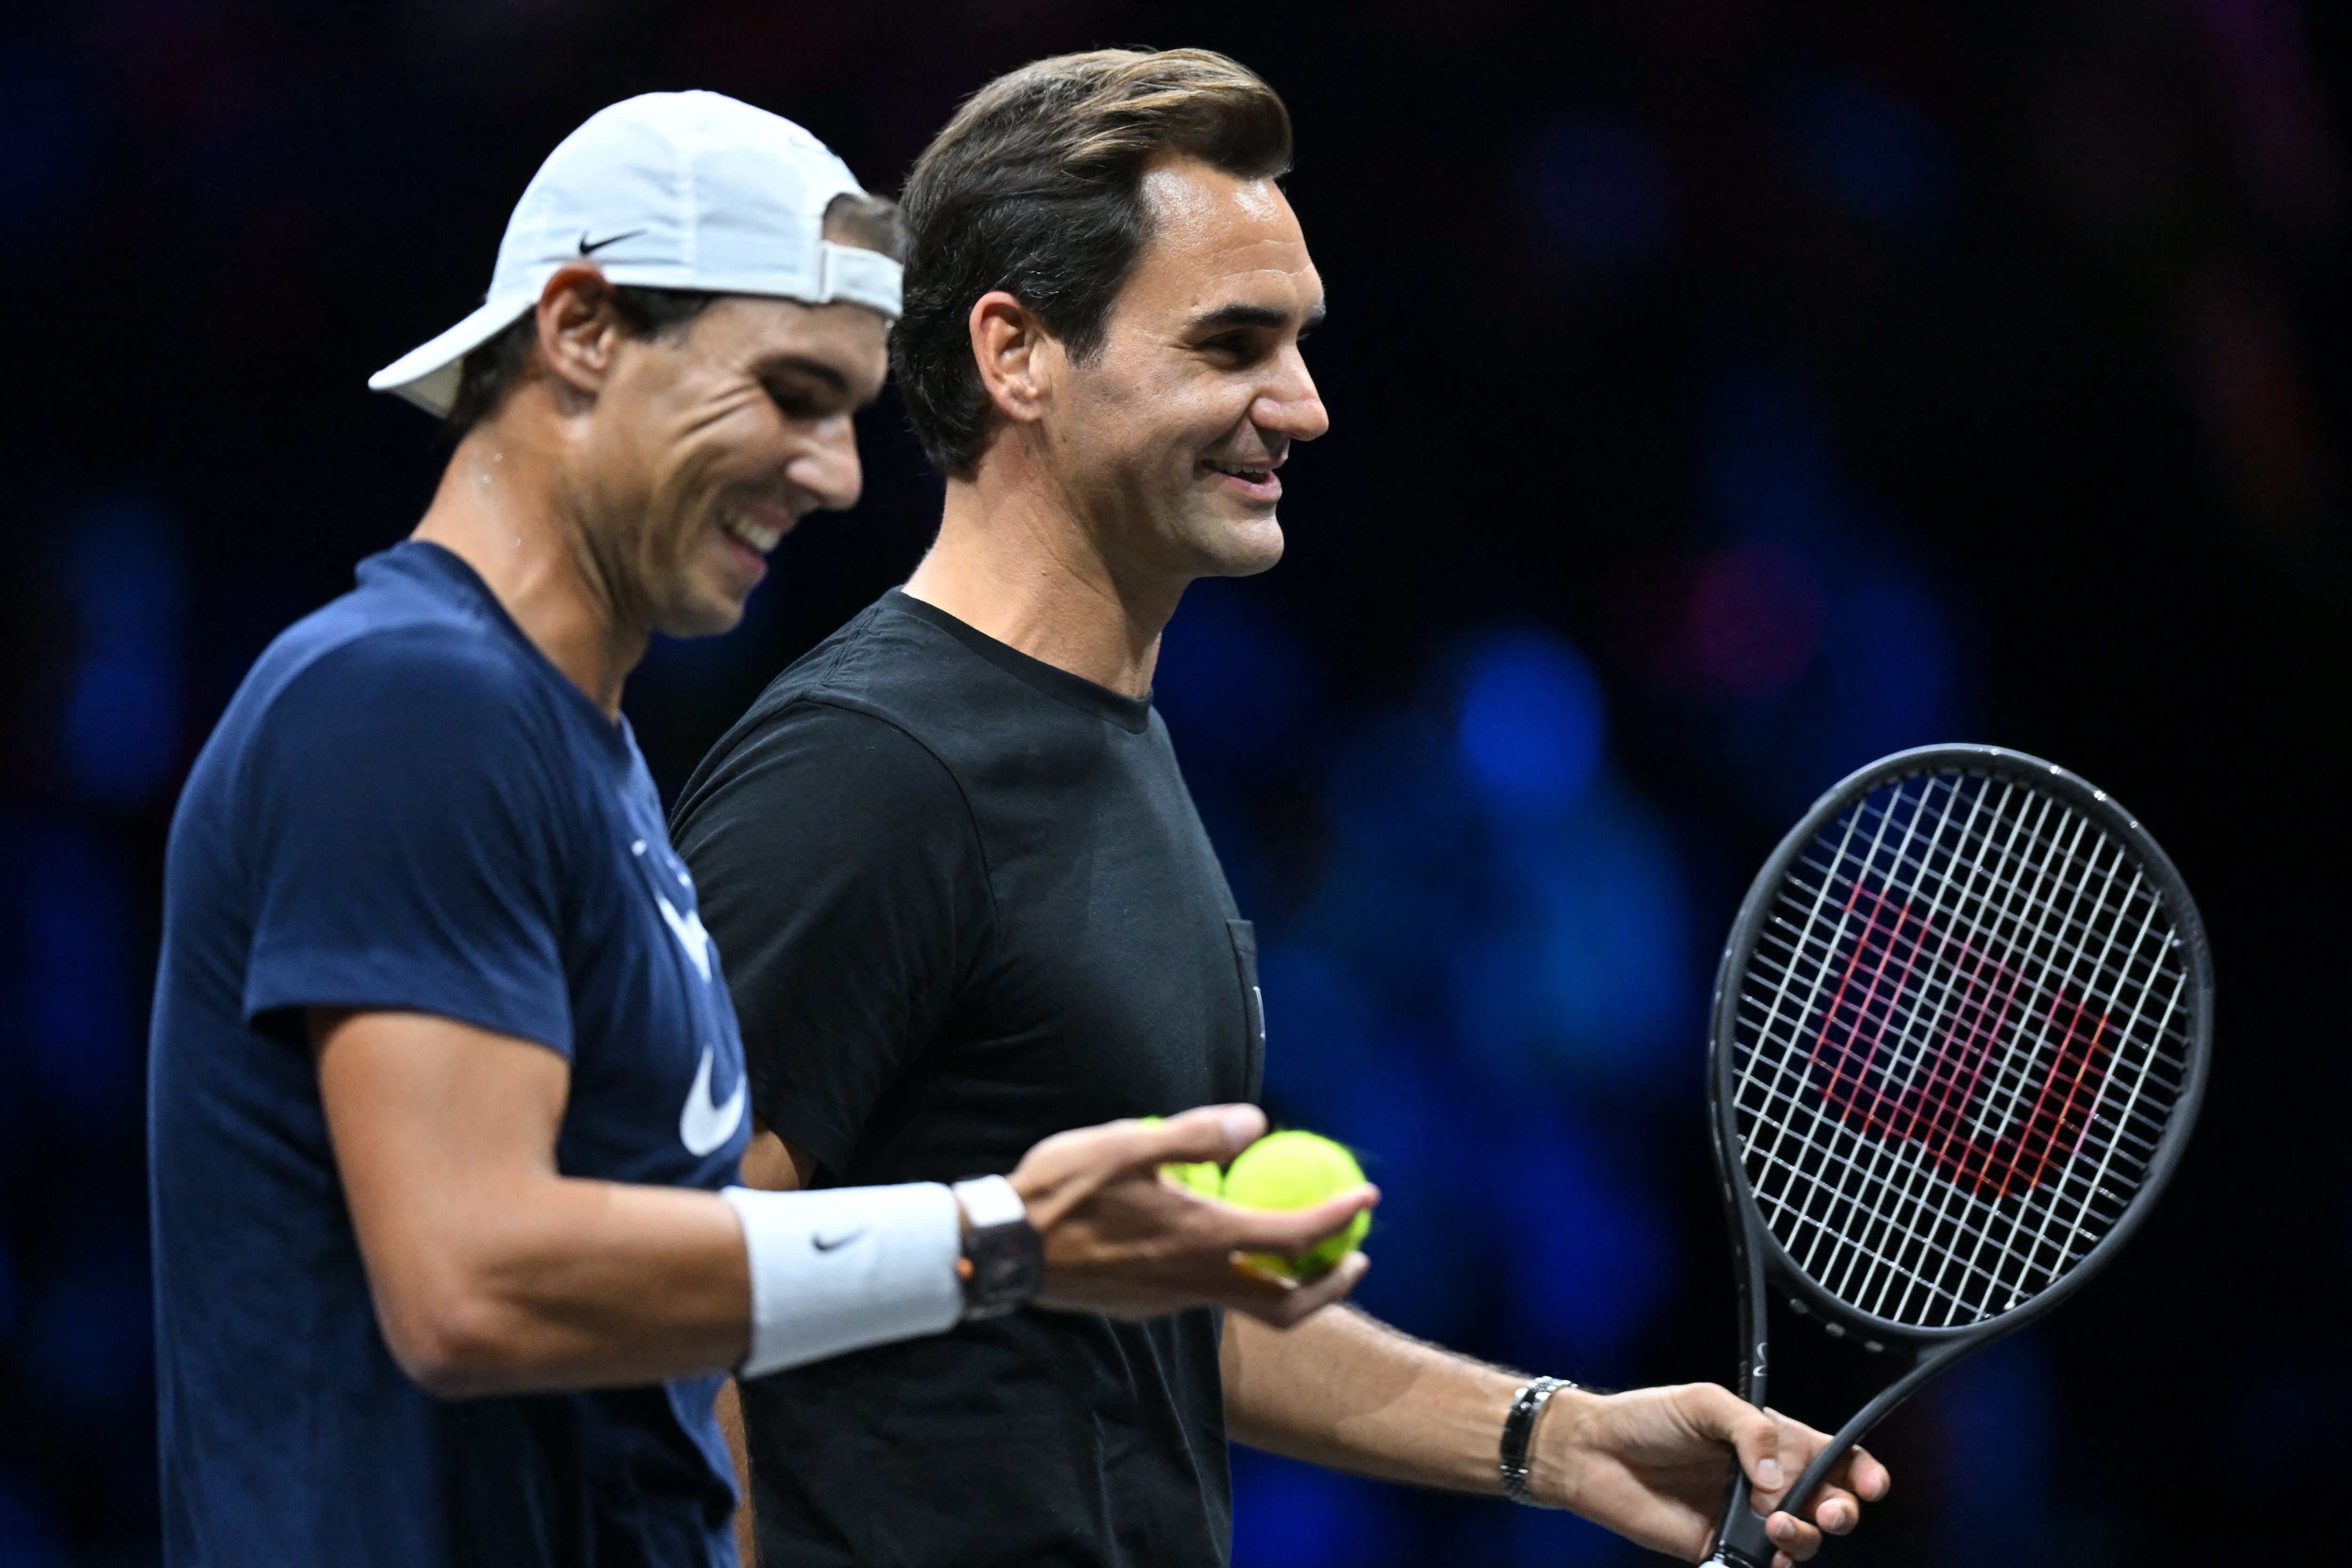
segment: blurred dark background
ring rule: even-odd
[[[508,209],[544,153],[593,108],[640,89],[708,85],[803,121],[887,190],[964,92],[1024,58],[1104,43],[1203,44],[1236,54],[1286,94],[1300,131],[1293,193],[1334,307],[1309,354],[1337,422],[1290,469],[1289,558],[1269,577],[1199,588],[1170,632],[1158,694],[1265,958],[1276,1112],[1360,1145],[1386,1191],[1365,1302],[1408,1329],[1510,1363],[1609,1384],[1732,1376],[1731,1300],[1705,1142],[1702,1010],[1716,952],[1748,875],[1813,794],[1877,752],[1939,739],[1992,740],[2063,761],[2123,798],[2170,848],[2205,906],[2224,991],[2209,1112],[2167,1205],[2122,1259],[2055,1319],[1970,1363],[1883,1430],[1898,1490],[1833,1563],[2069,1568],[2246,1561],[2332,1545],[2347,1442],[2347,1142],[2305,1110],[2347,1092],[2345,825],[2352,626],[2347,567],[2348,6],[2284,0],[1379,0],[1349,6],[771,0],[18,0],[0,21],[0,1568],[152,1563],[156,1537],[140,1089],[163,844],[179,778],[251,658],[419,515],[446,450],[428,422],[362,382],[478,300]],[[932,531],[939,490],[888,403],[866,422],[867,500],[802,530],[739,633],[655,650],[629,708],[666,789],[781,667],[910,568]],[[1641,1555],[1571,1519],[1339,1479],[1239,1454],[1238,1564],[1629,1563]],[[1858,1374],[1797,1328],[1776,1403],[1826,1420]]]

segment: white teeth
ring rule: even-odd
[[[1220,472],[1255,483],[1263,482],[1270,471],[1264,468],[1244,468],[1240,466],[1212,462],[1208,465]]]
[[[739,518],[730,521],[727,530],[762,555],[770,553],[783,537],[782,530],[761,525],[745,519]]]

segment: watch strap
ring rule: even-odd
[[[1043,1260],[1042,1239],[1027,1217],[1026,1205],[1006,1177],[992,1174],[953,1184],[951,1188],[964,1216],[962,1252],[958,1267],[964,1300],[962,1316],[965,1321],[998,1316],[1010,1312],[1034,1297],[1042,1284]]]
[[[1503,1491],[1515,1502],[1532,1507],[1544,1507],[1529,1488],[1528,1453],[1536,1421],[1553,1394],[1579,1386],[1568,1380],[1540,1375],[1518,1388],[1503,1427],[1500,1443],[1499,1471]]]

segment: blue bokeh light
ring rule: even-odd
[[[1603,1160],[1573,1115],[1518,1119],[1495,1157],[1492,1186],[1511,1246],[1507,1293],[1514,1348],[1531,1362],[1570,1367],[1585,1380],[1622,1381],[1652,1315],[1675,1281],[1676,1262],[1669,1221],[1632,1173]]]
[[[1916,233],[1940,228],[1954,217],[1960,190],[1957,162],[1937,128],[1910,102],[1884,83],[1849,74],[1823,74],[1801,82],[1791,98],[1796,135],[1813,177],[1840,203],[1860,216],[1889,227]]]
[[[1767,541],[1795,548],[1817,544],[1835,530],[1841,506],[1839,476],[1819,414],[1800,379],[1776,365],[1742,361],[1718,375],[1707,396],[1703,421],[1703,459],[1709,522],[1715,531],[1733,538]]]
[[[1794,813],[1850,769],[1904,746],[1963,738],[1954,618],[1926,566],[1906,550],[1901,530],[1844,481],[1811,398],[1798,378],[1772,365],[1741,363],[1721,375],[1708,401],[1705,451],[1710,530],[1728,541],[1710,555],[1689,603],[1679,658],[1714,701],[1696,717],[1696,743],[1748,778],[1752,804],[1772,817]]]
[[[1600,684],[1580,655],[1563,639],[1547,631],[1522,629],[1492,634],[1470,650],[1456,733],[1471,775],[1492,802],[1513,811],[1557,812],[1572,806],[1581,798],[1601,763],[1604,731],[1604,708]]]
[[[1317,992],[1286,984],[1307,967],[1295,952],[1260,972],[1284,998],[1282,1015],[1269,1024],[1267,1105],[1284,1121],[1321,1131],[1352,1147],[1383,1194],[1368,1247],[1402,1266],[1375,1268],[1357,1298],[1376,1315],[1415,1334],[1450,1342],[1477,1329],[1479,1261],[1486,1240],[1478,1171],[1482,1150],[1476,1131],[1492,1113],[1480,1097],[1465,1094],[1448,1071],[1444,1041],[1376,1014],[1351,1020],[1345,1055],[1327,1050],[1316,1068],[1291,1059],[1289,1017],[1338,1033],[1328,1020],[1313,1019]]]
[[[1943,1481],[1953,1517],[1969,1521],[1966,1545],[1942,1559],[1953,1568],[1990,1561],[2015,1568],[2040,1568],[2052,1563],[2049,1483],[2052,1458],[2053,1393],[2039,1338],[2030,1332],[2002,1342],[1957,1365],[1936,1391],[1931,1408],[1945,1447]]]
[[[68,1561],[55,1524],[53,1511],[32,1479],[13,1469],[0,1468],[0,1568],[65,1568]]]
[[[1549,1068],[1584,1087],[1654,1088],[1679,1081],[1696,1027],[1689,951],[1691,919],[1677,852],[1662,823],[1638,797],[1612,783],[1591,789],[1578,811],[1549,823],[1506,822],[1498,826],[1494,878],[1499,902],[1488,922],[1457,941],[1450,976],[1452,1020],[1465,1048],[1505,1083],[1526,1083],[1531,1073]]]
[[[57,818],[0,824],[0,869],[11,890],[10,903],[0,914],[0,929],[11,933],[10,952],[0,963],[20,1022],[4,1043],[15,1045],[18,1068],[54,1107],[93,1130],[126,1126],[139,1114],[136,1091],[142,991],[131,951],[133,900],[114,846],[79,823]]]
[[[152,1355],[150,1293],[140,1254],[134,1247],[103,1249],[94,1246],[28,1304],[24,1329],[26,1367],[32,1382],[75,1421],[102,1427],[143,1402],[151,1385]]]
[[[1259,961],[1267,1045],[1267,1090],[1301,1119],[1328,1115],[1352,1074],[1361,1069],[1363,1055],[1387,1026],[1377,1000],[1347,965],[1310,943],[1262,940]]]
[[[1391,1519],[1395,1511],[1393,1492],[1379,1484],[1255,1450],[1237,1449],[1233,1454],[1234,1505],[1234,1568],[1362,1568],[1363,1564],[1401,1561]]]
[[[1330,838],[1325,867],[1299,920],[1300,931],[1355,970],[1391,1007],[1432,1001],[1444,992],[1454,936],[1478,921],[1487,857],[1480,805],[1447,727],[1427,713],[1404,711],[1375,715],[1342,745],[1325,782],[1322,802]]]
[[[1514,1509],[1507,1520],[1505,1561],[1515,1568],[1631,1568],[1657,1561],[1631,1543],[1575,1514],[1551,1510]]]
[[[1842,764],[1850,767],[1904,747],[1955,738],[1946,731],[1955,700],[1956,657],[1950,616],[1920,574],[1890,561],[1848,584],[1829,632],[1838,679],[1833,710],[1843,719],[1844,731],[1838,743]]]
[[[1302,640],[1245,583],[1210,578],[1192,585],[1165,631],[1153,679],[1153,696],[1191,771],[1229,772],[1251,778],[1279,768],[1300,752],[1304,728],[1321,709],[1319,675]]]
[[[84,795],[110,805],[133,805],[155,796],[170,780],[180,745],[184,583],[178,549],[161,510],[138,501],[119,500],[97,508],[85,519],[73,544],[72,576],[79,623],[80,654],[66,713],[65,752],[73,781]]]

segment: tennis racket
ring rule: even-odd
[[[1760,1406],[1768,1392],[1768,1297],[1783,1293],[1795,1311],[1889,1358],[1893,1376],[1803,1471],[1779,1507],[1799,1512],[1851,1447],[1897,1405],[1961,1357],[2050,1310],[2114,1256],[2158,1199],[2190,1132],[2206,1076],[2213,1008],[2210,953],[2199,915],[2177,870],[2147,833],[2106,795],[2055,765],[1995,747],[1938,746],[1894,754],[1854,773],[1820,800],[1780,845],[1750,887],[1717,974],[1709,1056],[1715,1150],[1735,1248],[1743,1334],[1743,1396]],[[1714,1563],[1765,1568],[1775,1552],[1737,1468]]]

